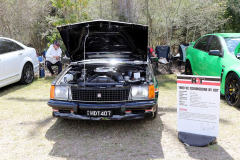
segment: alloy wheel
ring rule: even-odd
[[[240,101],[239,98],[240,97],[239,94],[240,88],[239,90],[240,85],[239,76],[234,73],[232,73],[228,75],[226,79],[225,86],[225,97],[228,104],[232,106],[239,106]]]
[[[31,63],[30,65],[29,63],[25,65],[24,69],[24,73],[23,74],[25,83],[28,84],[32,82],[34,77],[33,69],[31,65]]]

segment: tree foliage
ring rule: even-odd
[[[48,28],[49,28],[47,32],[45,34],[48,41],[48,45],[45,47],[49,47],[50,44],[55,40],[59,40],[61,45],[61,48],[65,49],[65,48],[61,40],[60,35],[56,28],[57,26],[75,23],[83,21],[88,20],[88,13],[86,12],[86,8],[88,4],[89,0],[51,0],[52,6],[52,10],[50,15],[46,17],[46,19],[49,25]]]
[[[0,0],[0,12],[1,16],[0,21],[0,35],[7,37],[9,37],[17,40],[28,45],[34,46],[36,48],[41,48],[44,44],[44,39],[45,38],[41,37],[41,33],[45,32],[45,27],[44,18],[49,12],[50,6],[48,1],[44,0],[33,0],[35,1],[29,0]]]
[[[240,1],[238,0],[228,0],[226,5],[227,7],[226,12],[225,10],[224,18],[228,19],[227,23],[224,25],[224,29],[228,32],[240,32],[240,24],[239,26],[240,22]]]
[[[36,48],[39,52],[47,48],[55,39],[60,40],[60,36],[56,28],[57,26],[91,20],[99,19],[103,19],[148,25],[149,27],[149,44],[152,48],[158,45],[168,45],[172,46],[173,52],[175,47],[182,43],[188,43],[196,40],[201,36],[207,33],[218,32],[240,32],[240,23],[240,2],[237,0],[210,0],[206,1],[202,0],[0,0],[0,11],[1,15],[0,20],[0,35],[12,38],[20,41],[26,44],[31,45]]]

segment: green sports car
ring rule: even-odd
[[[240,47],[240,33],[215,33],[213,34],[208,34],[200,38],[195,42],[193,42],[191,46],[188,47],[186,53],[185,74],[190,75],[220,76],[221,78],[221,94],[224,95],[227,102],[230,106],[240,107]]]

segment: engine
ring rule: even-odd
[[[142,84],[146,83],[146,66],[124,66],[112,67],[108,67],[96,66],[98,67],[90,66],[86,66],[85,70],[82,66],[73,66],[65,75],[61,80],[59,84],[63,84],[76,85],[80,87],[116,87],[127,86],[133,84]]]

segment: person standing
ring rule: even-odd
[[[61,60],[61,56],[62,52],[61,48],[59,47],[60,45],[58,41],[54,41],[52,45],[51,44],[48,50],[47,49],[46,58],[46,65],[49,70],[50,71],[52,76],[54,76],[54,73],[52,69],[52,66],[58,66],[58,75],[62,70],[62,64],[60,60]]]

